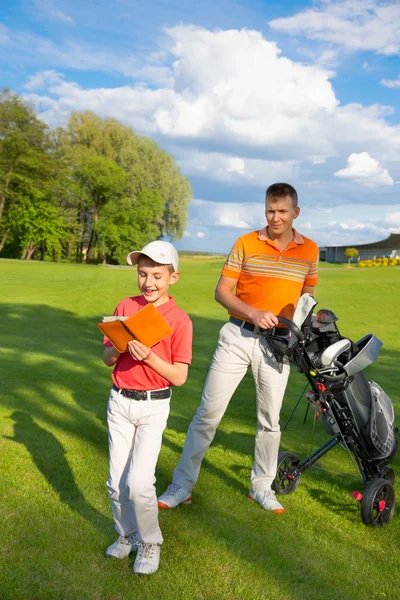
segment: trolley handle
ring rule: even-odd
[[[278,322],[279,322],[287,326],[290,330],[297,338],[300,341],[304,341],[305,337],[304,335],[298,326],[292,321],[286,318],[281,316],[277,316]]]

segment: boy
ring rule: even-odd
[[[128,352],[120,354],[105,336],[103,360],[107,366],[115,366],[112,374],[113,384],[108,403],[107,415],[109,436],[109,453],[110,469],[107,483],[118,540],[106,549],[105,556],[120,559],[127,557],[136,547],[138,551],[132,570],[137,574],[153,574],[159,567],[160,547],[163,540],[158,521],[158,511],[155,487],[155,470],[169,411],[171,386],[179,386],[186,382],[192,355],[192,323],[187,314],[179,308],[168,294],[169,285],[176,283],[180,276],[178,269],[178,254],[172,243],[154,240],[140,251],[132,251],[127,258],[128,265],[137,265],[138,285],[141,295],[124,299],[117,306],[114,314],[120,316],[130,316],[149,303],[153,304],[173,329],[172,333],[150,348],[136,341],[129,342]]]

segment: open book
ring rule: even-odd
[[[127,351],[128,341],[137,340],[150,348],[172,332],[172,328],[152,304],[148,304],[133,315],[128,317],[120,316],[103,317],[103,322],[97,324],[98,327],[118,351],[122,353]]]

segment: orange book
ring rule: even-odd
[[[130,317],[104,317],[102,323],[98,323],[97,326],[119,352],[123,353],[127,351],[127,346],[129,341],[136,340],[150,348],[172,332],[172,328],[152,304],[148,304]]]

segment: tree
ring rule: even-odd
[[[140,249],[150,241],[156,239],[159,234],[159,228],[156,222],[157,217],[162,209],[162,201],[160,193],[156,190],[152,190],[145,188],[138,195],[136,206],[126,197],[116,201],[110,201],[104,208],[95,230],[99,241],[99,251],[103,263],[107,258],[112,262],[125,264],[128,253],[135,249]]]
[[[26,231],[22,225],[24,222],[28,227],[28,220],[46,214],[46,224],[51,228],[50,218],[54,218],[59,225],[62,214],[56,207],[55,191],[57,186],[58,177],[65,171],[62,157],[57,151],[47,127],[35,114],[33,108],[16,95],[4,89],[0,94],[0,253],[8,241],[18,254],[27,243],[24,257],[31,258],[38,247],[34,241],[27,241],[25,237]],[[39,235],[42,256],[46,249],[46,240]],[[33,229],[36,223],[29,223],[29,230]],[[49,242],[49,248],[54,245],[54,240]]]
[[[93,152],[104,159],[112,161],[126,172],[124,214],[132,214],[133,220],[131,224],[133,232],[141,215],[148,211],[147,202],[149,197],[160,199],[154,206],[158,213],[152,212],[150,225],[142,231],[148,231],[147,241],[167,235],[176,238],[183,237],[191,191],[190,183],[181,173],[173,158],[160,148],[152,141],[135,134],[133,130],[110,118],[102,119],[90,111],[80,113],[74,113],[69,121],[66,133],[66,141],[74,156],[77,149]],[[98,252],[102,254],[107,245],[104,228],[106,224],[112,228],[111,218],[115,218],[119,223],[126,217],[115,214],[115,202],[111,207],[105,201],[99,208],[97,215],[99,219],[105,209],[107,213],[102,223],[103,249]],[[85,222],[87,227],[92,218],[90,211],[84,210],[83,214],[88,218]],[[159,195],[147,196],[150,190],[157,191]],[[94,218],[93,231],[100,231]],[[143,208],[140,202],[144,202]]]
[[[81,185],[85,192],[83,197],[84,201],[81,208],[81,215],[84,208],[91,207],[91,212],[89,237],[86,254],[87,261],[91,258],[92,248],[95,254],[97,253],[96,244],[96,229],[101,208],[111,200],[117,201],[124,193],[127,177],[125,171],[112,160],[96,153],[92,148],[78,147],[75,151],[75,161],[73,176]],[[88,219],[84,219],[85,225],[88,223]]]
[[[10,91],[4,90],[0,94],[0,252],[12,257],[65,259],[94,260],[121,262],[132,247],[140,247],[153,239],[169,236],[179,238],[183,235],[191,192],[190,184],[180,171],[174,159],[152,141],[138,135],[130,128],[113,119],[102,119],[90,111],[73,113],[66,128],[61,128],[51,131],[37,116],[32,107]]]
[[[144,188],[156,189],[160,192],[163,204],[163,208],[160,218],[160,237],[167,235],[179,239],[183,236],[186,223],[188,207],[192,194],[190,183],[187,178],[182,175],[173,157],[158,147],[154,141],[138,136],[135,143],[131,145],[128,162],[126,154],[122,155],[123,164],[130,175],[133,192],[137,194]]]
[[[348,266],[350,266],[351,259],[356,257],[359,255],[359,251],[355,248],[353,247],[349,247],[348,249],[347,247],[344,253],[347,258],[348,256]]]
[[[46,174],[46,168],[48,164],[46,153],[48,146],[46,135],[46,126],[36,116],[32,108],[27,105],[16,95],[7,90],[3,90],[0,95],[0,224],[3,238],[0,251],[10,230],[9,222],[4,228],[3,218],[9,206],[12,206],[15,201],[15,197],[22,188],[34,190],[39,190],[40,182]]]
[[[61,259],[62,241],[68,236],[69,225],[62,212],[61,208],[53,205],[47,201],[44,195],[35,198],[25,197],[18,202],[13,208],[10,215],[14,224],[14,228],[13,232],[18,241],[18,245],[20,249],[20,258],[29,260],[38,251],[42,260],[46,255],[56,261]]]

